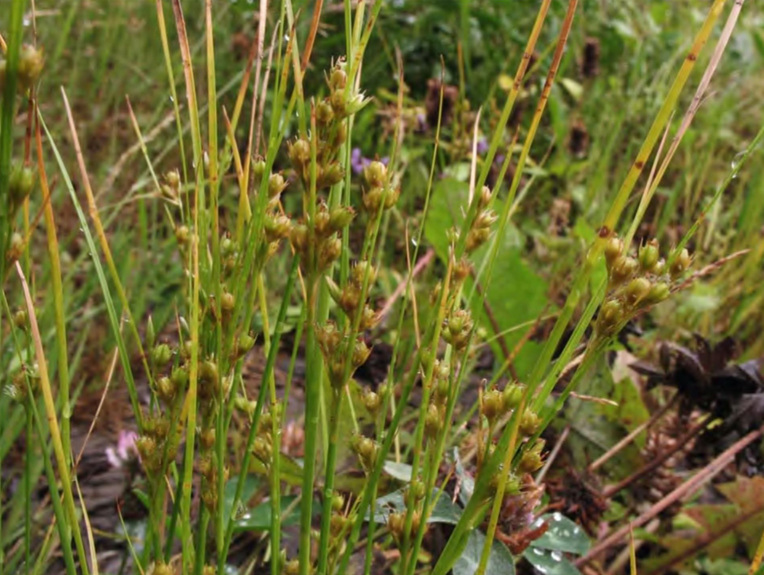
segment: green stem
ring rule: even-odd
[[[332,513],[332,502],[334,494],[334,485],[337,450],[339,440],[338,433],[342,407],[343,390],[333,388],[329,416],[329,441],[327,447],[327,453],[323,500],[322,517],[320,536],[317,575],[326,575],[330,541],[330,525]]]
[[[308,575],[310,571],[310,563],[312,508],[316,461],[320,395],[322,382],[322,359],[320,350],[317,343],[315,322],[317,286],[316,277],[308,278],[306,287],[307,303],[306,328],[307,326],[306,343],[307,369],[306,376],[305,429],[305,454],[303,470],[300,527],[299,563],[299,575]]]
[[[18,79],[17,75],[23,31],[23,17],[26,4],[26,0],[13,0],[9,17],[9,36],[7,48],[4,90],[2,96],[2,107],[0,111],[0,287],[5,277],[6,267],[6,252],[11,234],[12,225],[8,192],[8,184],[10,177],[12,149],[12,136]]]

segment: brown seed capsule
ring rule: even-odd
[[[292,143],[289,147],[288,151],[291,162],[301,176],[309,164],[311,157],[311,149],[309,141],[307,139],[301,138]]]
[[[610,279],[612,286],[617,286],[623,283],[632,277],[638,271],[639,265],[637,261],[634,258],[621,256],[622,257],[617,258],[610,271]]]

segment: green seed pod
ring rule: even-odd
[[[342,251],[342,244],[340,238],[335,238],[326,240],[321,247],[319,254],[318,265],[320,270],[324,270],[329,267],[332,263],[338,259]]]
[[[474,228],[469,230],[465,244],[465,250],[470,254],[487,242],[490,237],[490,230],[486,228]]]
[[[301,138],[292,143],[288,148],[289,157],[293,165],[301,176],[307,169],[311,160],[311,148],[310,143],[307,139]]]
[[[381,399],[379,395],[375,392],[370,390],[366,390],[362,397],[362,400],[364,405],[371,415],[372,417],[376,417],[378,413],[381,406]]]
[[[308,243],[308,228],[303,224],[297,224],[291,228],[290,235],[290,240],[295,249],[299,253],[305,253]]]
[[[255,438],[252,448],[252,452],[255,457],[263,463],[267,464],[270,462],[272,454],[272,447],[270,439],[267,439],[262,435]]]
[[[677,279],[682,276],[691,264],[691,258],[687,249],[685,247],[679,254],[675,256],[670,266],[670,275],[672,279]]]
[[[524,435],[529,436],[535,434],[539,427],[541,421],[538,415],[534,412],[530,410],[527,410],[523,412],[520,422],[520,430]]]
[[[492,210],[484,209],[476,216],[473,226],[477,228],[489,228],[497,221],[498,217],[496,213]]]
[[[365,107],[370,101],[370,99],[365,97],[363,93],[359,93],[352,97],[346,102],[345,107],[345,115],[349,116],[355,114]]]
[[[499,390],[493,389],[483,393],[481,409],[483,415],[488,420],[489,424],[493,424],[497,418],[504,414],[506,410],[503,394]]]
[[[8,249],[7,258],[11,263],[17,261],[24,251],[25,245],[24,237],[18,232],[14,232],[11,236],[9,248]]]
[[[316,109],[316,120],[319,125],[326,126],[330,124],[334,119],[334,113],[332,108],[330,104],[327,100],[323,100],[317,104]]]
[[[387,180],[387,167],[382,162],[376,161],[372,161],[363,169],[363,177],[367,186],[370,188],[381,188]]]
[[[184,367],[178,367],[174,369],[173,368],[170,378],[172,382],[176,389],[181,391],[185,390],[188,382],[188,370]]]
[[[508,383],[503,390],[504,402],[507,409],[514,409],[520,405],[525,388],[523,385],[516,383]]]
[[[167,172],[164,176],[165,181],[170,188],[177,191],[179,187],[180,183],[180,176],[179,171],[176,169]]]
[[[188,227],[184,225],[180,225],[175,228],[175,235],[177,240],[180,245],[184,246],[188,244],[190,239],[190,231]]]
[[[378,324],[380,317],[378,313],[372,308],[368,305],[365,305],[362,312],[362,316],[360,326],[359,326],[361,330],[367,330],[372,329]]]
[[[330,519],[330,533],[336,538],[342,533],[345,528],[346,524],[346,518],[342,515],[337,514],[333,514]]]
[[[172,357],[172,351],[169,345],[163,343],[156,346],[152,349],[151,354],[151,359],[154,364],[160,368],[165,367]]]
[[[611,335],[617,330],[619,325],[626,318],[621,303],[616,300],[607,300],[601,307],[596,322],[597,331],[603,335]]]
[[[356,436],[352,446],[358,457],[365,469],[369,470],[373,468],[376,459],[377,451],[377,444],[371,439],[364,436]]]
[[[338,162],[331,162],[328,166],[320,169],[320,173],[317,179],[317,187],[320,189],[333,186],[342,181],[344,177],[344,170]]]
[[[350,207],[343,206],[334,209],[330,212],[329,221],[329,229],[333,232],[339,232],[351,223],[355,215],[354,210]]]
[[[279,196],[284,190],[288,185],[283,176],[279,172],[271,175],[269,179],[268,192],[269,198],[275,198]]]
[[[171,403],[175,396],[176,388],[172,381],[169,377],[162,377],[157,380],[157,394],[161,400],[167,403]]]
[[[642,303],[645,305],[654,305],[668,298],[670,294],[670,289],[667,283],[661,282],[653,285]]]
[[[372,350],[367,346],[363,340],[358,339],[355,344],[353,350],[351,359],[351,363],[354,368],[360,367],[362,365],[366,362]]]
[[[481,192],[479,196],[479,207],[482,209],[486,208],[490,204],[492,197],[491,189],[487,186],[483,186]]]
[[[227,235],[221,239],[220,246],[220,250],[221,256],[226,257],[236,255],[237,243]]]
[[[265,173],[266,168],[266,164],[262,157],[258,157],[253,161],[251,168],[255,184],[259,185]]]
[[[206,360],[199,367],[199,382],[201,386],[209,387],[211,391],[217,392],[219,386],[220,380],[217,364],[210,360]]]
[[[652,285],[648,279],[643,277],[639,277],[631,280],[625,290],[625,299],[628,304],[634,306],[638,305],[648,294],[650,292]]]
[[[518,470],[523,473],[532,473],[543,467],[543,462],[540,454],[534,451],[525,451],[522,456],[518,466]]]
[[[215,445],[216,432],[214,427],[210,427],[201,431],[199,435],[199,439],[202,449],[207,450],[211,449]]]
[[[147,321],[146,335],[145,338],[145,346],[149,348],[153,347],[155,342],[155,330],[152,317],[150,314]]]
[[[13,323],[16,328],[26,330],[28,323],[28,315],[26,310],[20,309],[14,313],[13,318]]]
[[[332,91],[343,90],[346,88],[347,80],[347,75],[344,69],[343,64],[337,64],[332,70],[328,83],[329,87]]]
[[[385,189],[383,207],[387,210],[392,209],[396,204],[400,196],[400,188],[391,188],[389,187]]]
[[[406,515],[405,511],[402,511],[389,514],[387,524],[388,529],[393,537],[398,541],[402,540],[405,528],[405,519]]]
[[[655,240],[652,241],[640,247],[638,258],[641,269],[645,272],[653,272],[659,260],[660,255],[659,253],[658,242]]]
[[[453,281],[457,284],[459,284],[465,279],[469,276],[472,270],[472,264],[466,256],[459,261],[455,263],[453,268],[452,275]]]
[[[20,206],[31,193],[33,189],[35,180],[35,172],[29,167],[19,164],[15,164],[12,168],[8,183],[8,190],[10,199],[16,207]]]
[[[21,47],[19,55],[18,66],[18,79],[20,90],[25,91],[33,86],[39,77],[43,67],[44,63],[43,51],[32,45],[26,44]]]
[[[332,108],[335,117],[341,118],[345,118],[347,115],[347,103],[344,92],[345,91],[340,90],[332,92],[329,97],[329,103]]]
[[[224,315],[232,313],[235,307],[235,299],[234,295],[229,292],[224,291],[221,296],[221,310]]]
[[[264,228],[267,242],[276,242],[289,236],[291,231],[291,220],[287,215],[280,213],[272,215],[266,215],[264,221]]]
[[[345,505],[345,500],[343,496],[338,492],[334,492],[332,499],[331,505],[333,510],[338,512],[342,510]]]
[[[362,198],[363,205],[365,209],[369,214],[374,215],[378,213],[383,203],[384,190],[380,187],[373,187],[364,191]]]
[[[428,438],[433,439],[437,438],[443,423],[440,411],[435,404],[429,404],[425,418],[425,434]]]
[[[420,479],[416,479],[411,482],[410,487],[411,493],[415,500],[420,501],[425,497],[426,489],[424,484]]]

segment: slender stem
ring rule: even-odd
[[[310,562],[312,509],[317,445],[317,434],[319,414],[320,390],[322,383],[322,361],[317,343],[315,322],[317,282],[315,278],[309,278],[307,284],[306,347],[307,365],[305,415],[305,455],[303,467],[299,557],[300,575],[307,575],[310,571]]]
[[[334,492],[335,469],[339,440],[338,433],[342,407],[343,388],[332,388],[329,416],[329,441],[327,447],[326,472],[324,481],[322,518],[319,545],[319,551],[317,575],[326,575],[330,543],[330,525],[332,513],[332,503]]]

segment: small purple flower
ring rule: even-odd
[[[352,172],[356,175],[361,175],[363,171],[372,161],[372,160],[363,156],[360,148],[352,148],[351,155],[351,160],[350,160]],[[385,157],[379,160],[385,165],[387,165],[389,161],[389,157]]]
[[[130,461],[134,459],[140,459],[136,445],[138,437],[137,433],[124,430],[120,432],[116,448],[112,447],[106,448],[105,452],[107,460],[113,467],[118,469],[123,467]]]
[[[476,148],[478,154],[481,155],[485,154],[488,151],[489,147],[488,143],[485,137],[482,137],[478,140]]]

